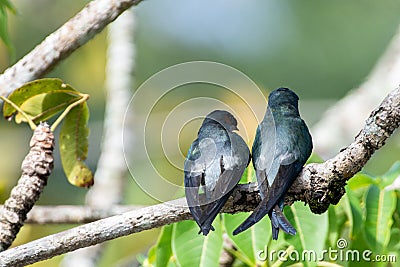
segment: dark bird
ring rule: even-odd
[[[301,118],[298,109],[298,97],[294,92],[287,88],[280,88],[271,92],[268,99],[268,107],[263,120],[258,127],[252,149],[252,159],[256,174],[262,200],[253,212],[233,233],[235,235],[247,229],[259,221],[268,213],[271,220],[272,230],[272,239],[277,240],[280,228],[288,234],[295,235],[296,231],[283,214],[284,197],[310,155],[312,150],[312,139],[308,129],[305,123]]]
[[[250,160],[250,152],[248,146],[240,136],[232,131],[237,130],[237,121],[232,114],[226,111],[216,110],[206,116],[198,132],[198,138],[192,143],[185,161],[184,168],[185,179],[184,179],[186,198],[191,214],[200,228],[199,233],[208,234],[210,230],[214,230],[212,223],[228,199],[241,177]]]

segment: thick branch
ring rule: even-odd
[[[22,266],[43,260],[81,248],[90,246],[123,236],[162,226],[191,218],[185,199],[181,198],[176,200],[128,212],[80,226],[75,228],[42,238],[20,246],[7,250],[0,254],[0,266]],[[258,202],[257,191],[253,186],[249,204],[245,202],[250,190],[248,185],[241,185],[240,190],[235,191],[234,198],[229,201],[223,211],[233,213],[245,210],[248,211],[252,210]]]
[[[291,188],[288,196],[286,200],[289,204],[297,200],[301,200],[309,204],[311,210],[315,213],[322,213],[326,211],[330,204],[337,204],[345,192],[344,187],[347,181],[355,174],[360,171],[370,158],[375,151],[383,146],[387,138],[399,127],[400,119],[400,87],[388,94],[379,107],[372,111],[363,128],[356,137],[354,142],[334,157],[321,164],[309,164],[303,168],[302,172]]]
[[[344,183],[361,169],[375,151],[380,148],[399,125],[400,121],[400,91],[398,87],[388,95],[377,109],[372,112],[364,127],[357,136],[355,141],[333,158],[321,164],[310,164],[306,166],[289,191],[286,198],[287,205],[299,199],[309,204],[312,211],[316,213],[324,213],[330,204],[336,204],[344,193]],[[173,201],[144,208],[136,211],[132,211],[84,225],[19,246],[0,253],[0,266],[19,266],[29,264],[84,247],[93,245],[122,236],[162,226],[168,224],[191,218],[190,213],[183,198]],[[238,185],[222,212],[234,213],[244,211],[251,211],[259,202],[257,187],[253,184]]]
[[[329,158],[336,154],[337,149],[343,147],[351,141],[354,135],[362,126],[365,119],[373,108],[390,92],[391,88],[394,88],[400,84],[400,75],[398,75],[400,71],[400,24],[393,38],[385,51],[369,74],[367,79],[357,88],[351,91],[343,98],[337,102],[324,113],[319,122],[314,125],[311,130],[313,134],[315,151],[318,155],[324,158]]]
[[[30,142],[30,149],[22,164],[21,168],[22,174],[18,181],[17,185],[11,191],[10,196],[5,202],[0,214],[0,251],[6,250],[12,243],[16,237],[26,218],[28,213],[39,198],[47,182],[47,180],[53,169],[53,162],[54,136],[49,127],[46,123],[41,123],[35,130]]]
[[[41,77],[45,74],[49,72],[52,68],[78,48],[83,45],[104,29],[107,25],[118,17],[123,12],[130,7],[138,4],[142,0],[96,0],[91,2],[77,14],[57,30],[46,38],[43,42],[38,45],[28,54],[11,67],[6,70],[0,77],[0,95],[7,95],[25,83]]]

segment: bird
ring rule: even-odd
[[[311,154],[313,147],[311,135],[305,122],[300,116],[298,108],[298,104],[299,96],[288,88],[278,88],[270,93],[268,99],[268,106],[264,118],[257,128],[255,139],[252,148],[252,161],[256,174],[258,186],[260,191],[261,201],[250,216],[234,230],[233,234],[236,235],[247,229],[262,219],[265,215],[269,215],[271,222],[273,240],[277,240],[280,229],[289,234],[296,235],[296,229],[292,226],[283,213],[284,201],[285,195],[302,169],[307,160]]]
[[[251,158],[249,149],[243,138],[233,131],[237,131],[237,121],[233,115],[227,111],[221,110],[215,110],[207,115],[203,121],[198,133],[197,139],[193,141],[189,149],[184,165],[184,176],[185,194],[190,212],[200,229],[199,234],[201,233],[206,236],[211,231],[215,230],[212,224],[214,220],[232,193],[234,188],[239,182],[244,171],[248,165]]]

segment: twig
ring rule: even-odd
[[[26,218],[27,214],[31,209],[41,194],[49,176],[53,168],[53,162],[54,136],[47,123],[41,123],[35,130],[30,142],[30,149],[22,164],[22,174],[17,184],[12,190],[10,196],[6,201],[3,207],[0,219],[0,251],[6,250],[15,239]]]
[[[357,88],[351,91],[342,99],[335,103],[336,104],[327,110],[316,124],[311,129],[314,141],[315,152],[320,156],[326,159],[335,155],[339,149],[349,143],[357,132],[362,126],[370,111],[389,93],[391,89],[397,87],[400,83],[400,24],[396,34],[392,39],[385,52],[380,58],[364,82]]]
[[[377,109],[372,112],[364,127],[357,136],[354,142],[336,156],[323,164],[310,164],[304,167],[302,172],[291,188],[286,199],[287,205],[299,199],[309,204],[311,209],[315,213],[324,212],[330,204],[336,204],[344,193],[344,184],[363,167],[375,150],[379,149],[398,126],[400,122],[400,91],[398,87],[388,95]],[[77,227],[63,232],[45,237],[0,253],[0,266],[20,266],[36,262],[84,247],[93,245],[122,236],[162,226],[168,224],[191,218],[184,199],[177,200],[144,208],[136,211],[132,211]],[[253,184],[245,184],[237,187],[222,212],[234,213],[244,211],[252,211],[259,201],[257,187]]]
[[[11,67],[6,70],[0,77],[0,95],[6,96],[11,92],[25,83],[41,77],[47,73],[65,58],[78,48],[83,45],[104,29],[109,23],[113,21],[123,12],[130,7],[141,2],[141,0],[96,0],[90,2],[77,14],[57,30],[51,34],[28,54]]]
[[[50,129],[52,131],[54,131],[61,122],[72,109],[77,106],[85,102],[89,99],[89,95],[87,94],[79,94],[81,98],[75,102],[71,103],[60,115],[52,125]]]
[[[107,60],[106,81],[106,106],[101,154],[99,158],[95,175],[96,179],[96,183],[88,193],[86,200],[89,206],[106,209],[121,202],[123,192],[125,179],[127,175],[127,166],[125,161],[122,137],[124,129],[124,120],[125,114],[131,95],[131,90],[134,85],[134,79],[133,74],[135,66],[135,55],[133,39],[133,33],[135,25],[134,16],[134,10],[130,9],[123,14],[113,23],[109,27],[109,43]],[[134,136],[130,131],[129,136]]]
[[[9,104],[20,113],[25,117],[29,125],[32,130],[35,130],[37,126],[36,125],[33,121],[28,114],[27,114],[18,106],[13,102],[7,98],[0,95],[0,99]]]
[[[91,222],[102,219],[129,211],[137,210],[145,206],[133,205],[114,205],[106,209],[104,208],[96,208],[88,206],[67,205],[45,206],[35,205],[28,214],[27,218],[25,223],[30,224],[79,224]],[[0,218],[2,214],[2,210],[3,206],[0,206]]]
[[[220,257],[219,262],[219,266],[222,267],[232,267],[235,260],[234,254],[233,256],[230,252],[231,251],[237,249],[235,248],[233,243],[229,238],[227,234],[228,233],[224,233],[222,237],[223,239],[223,250]]]

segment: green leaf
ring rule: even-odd
[[[143,265],[146,263],[146,266],[149,266],[154,265],[156,258],[156,250],[157,246],[155,245],[149,249],[149,251],[147,257],[147,259],[143,258],[140,263]]]
[[[30,115],[31,118],[36,124],[42,121],[46,121],[53,116],[63,110],[68,106],[79,99],[79,96],[65,93],[55,92],[49,92],[49,93],[37,95],[24,102],[20,107],[26,114]],[[16,123],[26,122],[26,118],[19,113],[15,117]]]
[[[0,7],[5,7],[9,9],[9,11],[10,11],[15,14],[16,12],[16,10],[12,3],[8,0],[0,0]]]
[[[155,246],[154,247],[154,259],[153,257],[151,261],[150,259],[150,252],[149,255],[149,260],[151,263],[155,263],[155,266],[167,266],[170,261],[171,261],[171,257],[173,256],[172,252],[172,248],[171,244],[172,240],[173,225],[167,225],[162,228],[159,238]]]
[[[390,240],[390,233],[393,222],[392,217],[396,207],[396,195],[394,191],[388,191],[381,189],[375,185],[371,185],[366,194],[365,207],[365,211],[366,215],[364,227],[364,236],[371,250],[378,254],[384,252]]]
[[[355,190],[367,187],[371,185],[371,184],[375,184],[378,182],[374,178],[366,174],[360,173],[358,173],[349,180],[347,186],[348,187],[352,190],[354,191]]]
[[[303,262],[305,266],[316,266],[316,260],[320,254],[321,256],[323,251],[325,242],[328,232],[328,214],[326,213],[319,215],[314,214],[303,204],[299,202],[295,202],[287,211],[287,217],[293,224],[297,231],[297,234],[294,236],[289,235],[285,235],[285,239],[286,239],[288,243],[292,244],[299,254],[303,253],[304,250],[312,251],[316,253],[315,255],[306,255],[312,259],[308,261],[306,256],[305,260],[307,260]]]
[[[10,40],[8,32],[8,22],[7,9],[13,13],[15,13],[16,12],[14,7],[9,0],[0,0],[0,37],[3,41],[6,46],[13,56],[14,56],[14,49]]]
[[[306,164],[313,163],[323,163],[324,161],[320,156],[315,153],[312,153],[310,157],[308,159],[306,163]]]
[[[400,256],[400,230],[399,228],[395,228],[393,227],[391,231],[391,239],[387,247],[387,254],[396,256],[397,262],[399,262]]]
[[[268,243],[271,239],[271,228],[270,221],[267,215],[260,221],[245,231],[237,235],[233,236],[232,233],[236,227],[242,223],[249,215],[249,213],[240,213],[234,215],[228,214],[224,214],[224,225],[227,233],[229,237],[233,243],[240,253],[236,255],[241,261],[250,266],[262,265],[262,258],[268,255],[261,254],[260,256],[260,251],[265,254],[265,248]]]
[[[88,151],[88,140],[89,130],[87,126],[89,115],[89,110],[86,102],[85,102],[73,108],[65,117],[60,133],[60,153],[62,165],[65,173],[70,183],[80,187],[88,187],[94,184],[93,175],[89,168],[85,165],[84,160],[86,159]]]
[[[346,194],[343,198],[344,200],[345,211],[349,220],[349,228],[350,232],[349,233],[349,237],[353,239],[358,235],[362,228],[363,221],[362,214],[361,201],[350,187],[346,187]]]
[[[211,232],[206,236],[200,235],[198,234],[199,228],[195,222],[191,220],[184,221],[174,224],[172,235],[172,249],[177,262],[178,266],[193,266],[206,267],[219,266],[219,260],[222,250],[222,232],[220,219],[218,217],[213,223],[215,231]]]
[[[332,205],[330,205],[328,209],[328,220],[329,224],[328,233],[328,238],[329,244],[332,248],[333,247],[336,245],[338,238],[339,234],[338,229],[339,229],[338,220],[336,213],[335,207]]]
[[[64,109],[70,104],[80,98],[79,93],[69,85],[65,84],[59,79],[47,78],[33,81],[25,84],[11,93],[7,98],[29,115],[36,123],[40,121],[46,120]],[[7,119],[11,118],[13,114],[17,112],[15,108],[8,103],[4,103],[3,108],[3,116]],[[15,119],[17,123],[27,120],[18,113]]]
[[[247,183],[256,181],[255,172],[255,171],[252,164],[249,164],[247,168],[245,170],[243,174],[239,183]]]
[[[380,188],[383,188],[389,185],[391,185],[400,174],[400,161],[396,161],[391,167],[382,177],[382,181],[380,184]]]

